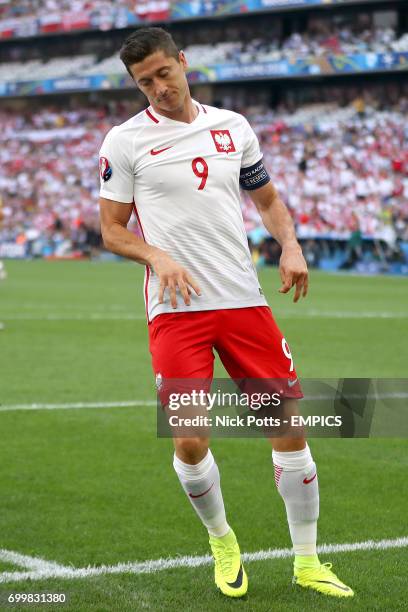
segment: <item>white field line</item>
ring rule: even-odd
[[[0,412],[5,412],[23,410],[55,410],[78,409],[122,408],[131,407],[156,406],[158,401],[154,400],[130,400],[132,401],[102,402],[87,402],[65,403],[40,403],[22,404],[0,405]]]
[[[38,314],[32,313],[0,314],[0,320],[7,321],[103,321],[108,320],[139,321],[146,321],[145,314],[121,313],[99,312],[70,314],[58,313]],[[404,319],[408,318],[408,313],[402,312],[381,311],[377,312],[364,311],[360,312],[350,311],[302,311],[290,313],[286,312],[272,311],[277,319],[301,319],[306,318],[351,319]]]
[[[210,555],[203,556],[183,556],[171,558],[163,558],[141,562],[135,562],[121,563],[113,566],[105,565],[94,567],[75,568],[62,566],[53,569],[46,568],[28,572],[6,572],[0,573],[0,583],[17,582],[28,580],[39,580],[55,578],[68,579],[86,578],[95,576],[126,573],[139,574],[152,573],[177,568],[190,568],[209,565],[214,561]],[[324,544],[318,547],[318,553],[327,554],[332,554],[348,552],[382,550],[408,547],[408,536],[394,539],[386,539],[378,541],[369,540],[355,543],[333,544]],[[272,549],[250,553],[246,553],[242,555],[244,562],[261,561],[288,558],[292,557],[293,551],[288,548],[283,549]]]
[[[347,399],[359,400],[370,399],[378,400],[389,399],[408,399],[408,392],[389,392],[387,393],[371,393],[367,394],[347,393],[343,396]],[[341,395],[340,392],[333,389],[333,393],[324,395],[306,395],[302,402],[306,401],[322,401],[335,400]]]
[[[126,313],[121,314],[119,313],[93,312],[91,313],[67,314],[11,314],[13,315],[6,314],[0,314],[0,319],[4,321],[82,321],[82,320],[86,321],[123,320],[147,320],[145,315],[130,314]]]
[[[85,402],[63,403],[44,403],[10,404],[0,405],[0,412],[44,410],[92,409],[117,408],[157,406],[157,400],[151,399],[145,400],[114,401],[108,402]],[[391,399],[408,399],[408,392],[387,392],[389,393],[369,394],[347,394],[346,399],[372,399],[376,400]],[[330,401],[334,401],[338,395],[334,389],[332,394],[313,395],[306,395],[302,402]]]
[[[43,302],[23,302],[19,301],[14,303],[14,308],[17,310],[27,310],[32,312],[41,311],[48,311],[50,312],[57,308],[60,311],[74,311],[83,309],[86,310],[87,306],[83,304],[83,307],[77,303],[69,303],[65,302],[57,304],[56,302],[51,303]],[[104,312],[109,311],[121,311],[126,313],[129,310],[125,303],[118,303],[114,304],[111,303],[104,305]],[[8,305],[9,309],[10,305]]]
[[[67,568],[55,562],[43,560],[42,558],[34,557],[3,549],[0,549],[0,561],[12,564],[27,569],[38,571],[61,571]]]

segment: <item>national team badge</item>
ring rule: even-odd
[[[235,152],[236,150],[230,134],[229,130],[210,130],[217,152],[224,152],[228,153]]]
[[[111,178],[112,174],[112,169],[107,158],[105,157],[100,157],[99,162],[100,175],[103,181],[105,182],[109,180]]]

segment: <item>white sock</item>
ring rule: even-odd
[[[275,480],[277,488],[285,503],[289,528],[295,555],[316,555],[317,521],[319,514],[319,493],[316,466],[314,462],[307,443],[305,449],[299,451],[281,452],[272,451],[272,456],[275,472]]]
[[[173,465],[182,486],[196,512],[207,529],[210,535],[221,537],[227,534],[230,528],[226,520],[224,505],[220,484],[220,476],[218,468],[210,449],[207,454],[201,462],[195,465],[186,464],[182,461],[174,453],[174,458]]]

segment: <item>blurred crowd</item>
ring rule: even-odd
[[[191,68],[230,63],[248,65],[258,62],[304,59],[311,56],[320,58],[334,54],[354,54],[371,52],[386,53],[397,51],[408,52],[408,33],[398,38],[395,31],[391,29],[378,29],[362,34],[361,38],[349,30],[344,30],[338,35],[334,32],[329,36],[317,36],[307,33],[295,33],[282,41],[273,37],[266,38],[256,37],[248,43],[239,38],[235,42],[219,41],[204,44],[196,43],[186,46],[182,45]],[[28,60],[26,53],[24,62],[15,60],[0,63],[0,82],[17,81],[75,76],[79,77],[95,74],[127,74],[115,47],[110,54],[90,53],[71,56],[67,52],[54,58]]]
[[[309,56],[317,57],[322,62],[327,55],[338,54],[342,55],[377,53],[389,54],[399,52],[408,52],[408,33],[401,34],[398,29],[398,20],[396,12],[388,11],[386,20],[381,13],[360,13],[318,16],[310,15],[300,23],[291,23],[289,28],[280,17],[256,16],[247,21],[237,18],[225,21],[204,22],[199,28],[183,28],[173,33],[179,47],[185,50],[190,67],[231,63],[248,65],[257,62],[303,59]],[[86,37],[79,40],[75,37],[52,37],[30,47],[16,43],[4,49],[0,64],[0,82],[29,80],[98,74],[127,74],[118,56],[118,50],[123,41],[123,32],[114,30],[109,36]],[[52,10],[55,0],[45,0],[37,3],[28,2],[22,5]],[[88,7],[99,2],[94,1],[85,2]],[[20,3],[16,3],[15,10],[21,10]],[[74,0],[73,4],[79,3],[83,0]]]
[[[378,110],[363,98],[356,98],[350,106],[341,109],[335,103],[319,104],[301,108],[294,113],[289,114],[266,111],[261,114],[256,108],[248,110],[247,115],[260,139],[265,161],[275,184],[293,214],[300,236],[331,235],[335,237],[347,237],[357,217],[363,235],[382,237],[387,240],[395,237],[394,227],[404,240],[408,239],[408,127],[406,116],[408,109],[408,97],[400,98],[393,109]],[[251,205],[244,206],[244,216],[248,231],[258,226],[258,220]]]
[[[389,99],[384,109],[368,96],[354,99],[351,105],[341,107],[334,103],[306,105],[290,112],[283,104],[274,111],[255,105],[238,109],[248,117],[260,140],[265,162],[273,181],[290,210],[296,225],[299,237],[306,241],[322,237],[346,240],[355,232],[382,242],[391,250],[395,249],[399,240],[408,241],[408,126],[406,119],[408,108],[408,97],[399,95],[393,104]],[[112,125],[121,123],[139,110],[135,102],[126,101],[65,110],[50,106],[22,112],[0,110],[1,133],[0,138],[0,197],[4,218],[0,234],[0,241],[25,245],[28,256],[91,254],[101,246],[98,219],[98,150],[105,134]],[[243,214],[246,229],[253,245],[259,245],[266,235],[257,212],[247,195],[243,194]]]
[[[191,65],[223,62],[246,63],[257,61],[277,61],[283,59],[303,58],[307,56],[324,56],[336,54],[352,54],[373,52],[382,53],[408,51],[408,35],[399,32],[397,12],[391,10],[386,13],[366,12],[316,14],[312,13],[302,19],[287,21],[275,16],[271,19],[266,16],[254,18],[250,21],[242,20],[233,20],[219,26],[219,30],[211,24],[201,26],[198,32],[185,33],[184,47]]]
[[[170,6],[170,0],[59,0],[0,0],[0,19],[9,19],[33,17],[40,19],[47,18],[50,14],[78,13],[84,12],[89,13],[96,11],[100,13],[112,10],[112,8],[118,9],[123,8],[143,18],[149,12],[158,12],[164,10],[168,10]]]
[[[115,124],[119,123],[131,113],[128,104],[117,104],[113,110],[89,107],[73,110],[63,110],[46,107],[36,112],[24,112],[0,111],[0,122],[3,128],[0,138],[0,161],[4,171],[0,177],[0,193],[4,217],[0,239],[7,242],[12,241],[26,246],[27,254],[32,256],[55,255],[62,256],[73,252],[84,253],[92,247],[100,247],[97,201],[98,203],[98,179],[97,156],[104,134]]]
[[[408,252],[403,243],[408,242],[408,126],[406,119],[408,108],[408,98],[401,98],[393,110],[377,110],[358,97],[350,107],[341,109],[334,104],[318,104],[289,115],[249,113],[248,117],[259,136],[267,167],[294,220],[298,238],[302,241],[304,251],[310,265],[317,265],[324,257],[331,269],[341,268],[348,269],[363,261],[370,262],[363,270],[386,271],[390,262],[408,262]],[[254,247],[259,247],[259,256],[269,263],[279,263],[279,249],[270,241],[248,196],[243,193],[243,214],[247,233]],[[372,262],[377,262],[379,267],[369,268]],[[365,250],[363,238],[369,242]]]
[[[273,35],[256,36],[246,43],[245,36],[241,35],[233,42],[220,42],[189,45],[185,50],[191,66],[207,64],[228,63],[249,64],[253,62],[290,60],[315,56],[319,57],[337,54],[342,54],[346,55],[373,52],[377,53],[404,52],[408,51],[408,33],[398,37],[394,29],[377,27],[354,31],[349,27],[337,27],[332,23],[330,28],[314,29],[304,32],[296,32],[283,39]]]

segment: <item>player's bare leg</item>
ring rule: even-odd
[[[275,482],[279,492],[284,501],[295,556],[293,582],[301,586],[313,589],[324,594],[339,597],[349,597],[354,594],[352,590],[338,579],[336,575],[331,571],[331,564],[321,564],[318,558],[316,550],[317,532],[317,522],[319,515],[319,492],[317,474],[317,469],[303,432],[300,428],[297,432],[292,430],[288,432],[289,437],[269,438],[273,448],[272,455],[275,473]],[[289,414],[299,414],[297,400],[285,400],[285,411]]]

